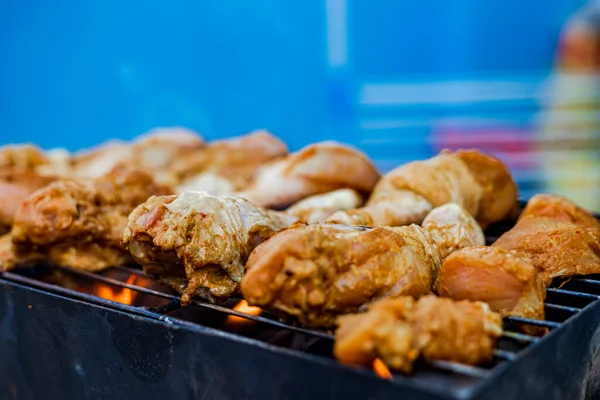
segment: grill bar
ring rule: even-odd
[[[581,308],[566,306],[550,303],[545,303],[546,310],[547,309],[551,309],[556,310],[565,311],[573,313],[581,312]]]
[[[520,324],[524,324],[548,328],[552,329],[557,328],[562,324],[556,322],[544,320],[537,320],[526,318],[513,316],[509,316],[504,319],[507,321]]]
[[[569,290],[566,290],[554,288],[547,288],[546,291],[548,293],[560,294],[569,296],[596,300],[600,298],[600,296],[588,293],[577,292]]]
[[[439,369],[458,374],[475,378],[484,378],[488,376],[491,372],[488,370],[481,368],[462,364],[451,362],[439,360],[429,361],[430,365],[435,367]]]
[[[573,281],[585,283],[596,285],[600,285],[600,280],[593,279],[589,278],[577,278],[573,280]]]
[[[529,343],[533,343],[539,340],[539,339],[540,338],[529,335],[517,332],[510,331],[504,330],[502,334],[502,338],[503,337],[517,341]]]

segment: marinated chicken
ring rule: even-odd
[[[101,145],[75,153],[72,160],[73,168],[72,176],[76,179],[95,179],[107,174],[116,166],[122,163],[131,162],[132,158],[131,146],[126,142],[114,140],[103,143]]]
[[[394,228],[382,227],[371,228],[330,224],[304,225],[295,226],[276,234],[252,252],[246,265],[247,270],[241,284],[242,296],[251,304],[296,317],[304,325],[327,327],[334,325],[337,315],[359,311],[377,299],[409,295],[417,297],[430,293],[435,287],[443,259],[452,251],[468,246],[484,245],[484,236],[480,227],[466,211],[456,204],[448,204],[433,210],[421,226],[413,225]]]
[[[135,164],[148,169],[158,171],[173,167],[178,160],[194,155],[198,154],[198,150],[205,148],[205,142],[202,136],[196,132],[186,128],[180,127],[172,127],[170,128],[155,128],[139,136],[133,140],[131,146]]]
[[[135,139],[131,142],[117,141],[109,141],[97,147],[76,154],[73,160],[74,176],[78,178],[97,178],[104,175],[113,169],[118,164],[126,162],[136,166],[153,172],[157,182],[163,184],[174,185],[178,183],[177,176],[168,170],[177,159],[197,153],[204,145],[204,139],[194,131],[178,127],[171,128],[159,128],[153,129]]]
[[[354,210],[337,212],[327,222],[353,225],[376,226],[400,226],[415,223],[419,224],[433,208],[451,202],[457,203],[466,209],[484,228],[491,223],[507,218],[516,212],[517,187],[507,168],[501,161],[475,150],[460,150],[454,153],[443,151],[437,156],[424,161],[412,162],[401,166],[389,172],[379,181],[365,206]]]
[[[493,311],[498,312],[502,317],[513,316],[544,320],[544,309],[545,289],[532,260],[527,254],[495,247],[476,247],[464,248],[453,253],[445,259],[440,276],[438,294],[456,300],[464,300],[481,301],[487,303]]]
[[[500,237],[493,245],[494,247],[518,251],[530,257],[538,272],[544,286],[549,286],[554,278],[600,273],[600,224],[591,214],[564,198],[554,195],[543,194],[534,196],[527,204],[515,226]]]
[[[177,192],[192,191],[203,191],[215,195],[230,195],[246,186],[257,171],[260,166],[274,159],[285,157],[288,153],[287,145],[267,131],[256,131],[249,134],[228,139],[215,141],[207,144],[202,151],[180,158],[173,166],[174,171],[183,177]]]
[[[420,357],[426,360],[443,360],[475,365],[491,361],[496,342],[502,333],[502,320],[500,315],[490,310],[487,304],[481,302],[459,301],[428,295],[416,301],[411,297],[381,300],[373,303],[365,313],[341,316],[338,320],[338,328],[335,335],[334,354],[337,360],[345,364],[370,366],[375,358],[379,358],[392,369],[407,373],[412,371],[415,360]]]
[[[0,200],[2,204],[0,211],[0,234],[8,232],[12,224],[14,215],[24,199],[32,193],[68,173],[68,159],[60,158],[53,152],[54,156],[49,156],[35,146],[29,145],[9,146],[0,147]]]
[[[148,172],[123,165],[118,165],[106,175],[94,180],[58,180],[32,194],[24,201],[16,214],[10,236],[12,244],[10,251],[4,251],[0,260],[0,269],[4,270],[31,265],[31,260],[44,260],[52,264],[94,271],[113,266],[123,265],[131,260],[121,243],[121,235],[127,223],[127,217],[133,208],[143,202],[151,195],[172,193],[172,189],[157,184]]]
[[[550,194],[537,194],[530,199],[527,203],[521,214],[520,218],[525,218],[529,216],[550,218],[557,221],[572,223],[589,230],[590,234],[595,235],[600,234],[600,221],[589,212],[562,196]]]
[[[315,195],[299,201],[285,211],[287,214],[295,216],[308,223],[316,223],[325,221],[330,216],[337,211],[348,210],[360,207],[364,202],[362,196],[354,190],[350,189],[341,189],[323,194]]]
[[[334,142],[320,142],[306,147],[282,159],[275,160],[261,167],[248,186],[237,194],[259,206],[271,208],[283,208],[312,195],[325,193],[344,188],[350,188],[362,193],[369,193],[375,185],[380,176],[376,168],[365,154],[353,148]]]
[[[296,218],[280,213],[263,210],[243,198],[231,197],[217,197],[201,192],[185,192],[175,196],[151,197],[132,212],[127,226],[123,234],[123,242],[137,262],[142,265],[146,272],[171,285],[182,294],[182,304],[189,304],[193,296],[201,296],[213,300],[227,297],[236,292],[240,281],[244,273],[246,260],[254,248],[264,241],[273,233],[295,223]]]

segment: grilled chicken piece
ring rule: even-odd
[[[251,251],[273,233],[294,223],[297,219],[284,214],[260,209],[245,199],[233,197],[217,197],[201,192],[185,192],[175,196],[150,197],[147,202],[137,207],[129,217],[129,222],[123,234],[123,241],[134,259],[143,266],[146,272],[171,285],[182,294],[182,304],[187,305],[195,295],[207,298],[211,300],[228,297],[236,291],[245,269],[244,265]]]
[[[45,154],[50,163],[41,165],[36,168],[37,173],[43,176],[50,176],[54,177],[67,178],[72,176],[72,156],[70,152],[63,148],[54,148],[45,152]]]
[[[377,226],[398,226],[421,222],[426,215],[435,207],[451,202],[459,204],[475,217],[483,227],[508,217],[516,211],[517,187],[506,166],[498,160],[475,150],[460,150],[454,153],[443,151],[437,156],[424,161],[412,162],[401,166],[384,175],[375,187],[365,207],[353,210],[338,212],[329,218],[327,222],[354,225]]]
[[[600,273],[600,224],[591,214],[564,198],[554,195],[544,194],[534,196],[527,204],[515,226],[500,237],[492,246],[495,247],[518,251],[529,256],[537,269],[544,286],[549,286],[554,278]]]
[[[44,256],[39,253],[32,252],[22,255],[21,259],[17,259],[17,254],[10,233],[5,234],[0,236],[0,272],[4,272],[15,268],[19,265],[33,265],[40,261],[44,261]]]
[[[338,328],[335,335],[334,354],[339,361],[345,364],[370,366],[375,358],[379,358],[390,368],[407,373],[411,372],[416,359],[421,357],[427,360],[444,360],[474,365],[491,361],[495,344],[502,332],[502,320],[499,314],[492,312],[486,304],[481,302],[459,301],[429,295],[421,298],[417,301],[410,297],[381,300],[372,304],[367,312],[359,314],[341,316],[338,320]]]
[[[364,153],[352,148],[335,142],[322,142],[307,146],[285,158],[273,161],[261,167],[249,185],[242,191],[238,195],[247,199],[259,206],[273,208],[283,208],[307,197],[332,191],[343,188],[349,188],[362,192],[370,192],[380,176],[376,168]]]
[[[521,214],[521,219],[529,216],[540,217],[546,217],[558,221],[570,223],[589,229],[591,234],[600,234],[600,222],[589,212],[562,196],[549,194],[537,194],[529,200]]]
[[[52,182],[68,172],[68,160],[60,159],[54,155],[50,156],[33,145],[10,145],[0,148],[0,200],[3,204],[0,208],[0,234],[8,232],[12,224],[14,215],[23,201],[28,195]]]
[[[288,154],[287,146],[278,138],[266,131],[261,130],[237,137],[208,143],[202,151],[194,153],[187,157],[180,158],[173,168],[183,178],[177,192],[190,191],[203,191],[215,195],[230,195],[246,186],[254,175],[260,166],[274,159],[284,157]]]
[[[172,189],[156,184],[151,175],[146,172],[124,165],[117,165],[110,173],[95,180],[58,180],[30,195],[24,202],[15,216],[14,224],[10,235],[13,245],[14,254],[4,256],[0,261],[0,269],[10,269],[21,266],[30,266],[32,260],[44,259],[53,264],[94,271],[127,263],[130,259],[120,242],[121,236],[127,222],[127,217],[133,208],[155,194],[172,193]]]
[[[481,301],[487,303],[493,311],[498,312],[502,317],[513,316],[544,320],[544,308],[545,290],[532,259],[525,254],[496,247],[481,246],[461,249],[448,256],[444,261],[440,276],[438,294],[456,300],[464,300]]]
[[[76,179],[94,179],[99,178],[107,174],[118,165],[132,161],[132,153],[130,145],[126,142],[114,140],[116,141],[108,141],[98,146],[78,152],[73,155],[73,171],[72,176]]]
[[[201,135],[194,131],[183,127],[172,127],[168,128],[155,128],[139,136],[133,140],[131,147],[133,151],[134,162],[144,168],[156,171],[174,167],[176,162],[183,158],[198,154],[200,149],[204,149],[205,145],[205,141]]]
[[[163,184],[174,185],[178,183],[177,176],[168,170],[179,158],[188,156],[197,153],[204,145],[204,140],[197,132],[181,127],[173,127],[171,128],[155,128],[139,136],[130,143],[121,141],[109,141],[97,147],[78,153],[74,158],[74,176],[78,178],[97,178],[104,175],[113,169],[118,164],[127,162],[140,168],[152,171],[157,182]]]
[[[251,304],[297,317],[302,324],[313,326],[333,326],[338,315],[358,311],[377,299],[408,295],[417,297],[430,293],[435,286],[443,258],[451,252],[462,247],[484,244],[484,237],[480,227],[466,211],[456,204],[447,204],[432,211],[421,226],[414,225],[395,228],[381,227],[371,228],[329,224],[323,224],[293,227],[275,235],[253,251],[246,265],[247,271],[241,283],[242,296]]]
[[[325,221],[330,216],[337,211],[348,210],[360,207],[364,202],[362,197],[357,191],[350,189],[340,189],[335,191],[309,197],[298,202],[286,210],[287,214],[295,216],[308,223],[316,223]]]
[[[14,216],[23,201],[31,194],[37,190],[49,184],[56,179],[52,177],[40,176],[34,173],[28,172],[22,172],[18,173],[12,173],[10,178],[0,179],[0,199],[2,203],[2,207],[0,207],[0,235],[9,231],[13,223]]]

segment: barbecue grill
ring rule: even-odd
[[[0,274],[0,399],[123,399],[140,398],[217,399],[232,398],[282,399],[331,398],[356,399],[600,399],[600,274],[556,282],[547,290],[545,322],[509,316],[505,320],[505,331],[494,354],[494,361],[488,365],[473,367],[450,362],[420,362],[411,376],[391,373],[376,363],[374,369],[350,367],[339,364],[332,357],[333,335],[329,332],[302,328],[255,308],[250,309],[239,299],[232,299],[222,304],[212,304],[199,299],[182,309],[179,296],[137,269],[115,268],[99,273],[42,266]],[[519,324],[547,328],[550,332],[542,337],[529,336],[518,329]],[[485,233],[490,244],[512,224],[498,224]]]

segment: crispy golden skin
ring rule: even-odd
[[[534,196],[528,203],[516,225],[500,237],[492,246],[496,247],[518,251],[530,256],[537,269],[544,286],[549,286],[554,278],[600,273],[600,226],[591,214],[577,206],[573,203],[559,196],[545,194]]]
[[[288,226],[298,219],[281,213],[262,210],[243,198],[231,197],[217,197],[201,192],[185,192],[177,196],[152,197],[135,209],[129,217],[129,221],[123,235],[123,241],[136,261],[141,264],[146,272],[169,284],[182,293],[182,304],[189,304],[193,296],[205,297],[211,300],[218,298],[226,298],[235,292],[243,274],[246,260],[253,249],[275,232]]]
[[[172,192],[172,189],[156,184],[151,175],[141,170],[124,165],[118,165],[108,174],[95,180],[59,180],[35,192],[25,200],[16,215],[13,227],[10,235],[15,253],[0,260],[1,269],[10,269],[31,264],[30,260],[41,258],[49,263],[75,268],[90,270],[98,270],[113,266],[121,265],[131,260],[120,242],[121,234],[126,225],[129,212],[137,205],[152,195]]]
[[[335,335],[334,355],[341,363],[370,366],[375,358],[379,358],[390,368],[407,373],[412,371],[414,361],[420,357],[429,360],[443,360],[475,365],[492,360],[496,340],[502,334],[502,320],[499,314],[492,312],[486,303],[479,302],[459,301],[428,295],[416,301],[410,297],[381,300],[372,304],[366,313],[341,316],[338,320],[338,328]]]
[[[253,251],[246,265],[247,271],[241,283],[241,290],[244,297],[251,304],[297,317],[302,324],[313,326],[333,326],[338,315],[357,311],[377,299],[408,295],[416,297],[430,293],[435,286],[443,257],[461,247],[485,244],[481,229],[470,215],[456,204],[448,204],[434,210],[424,221],[423,227],[415,225],[395,228],[379,227],[373,228],[328,224],[322,224],[292,227],[275,235]]]
[[[516,316],[544,320],[544,309],[545,289],[532,260],[525,254],[496,247],[481,246],[461,249],[455,252],[445,259],[441,272],[438,292],[440,296],[448,297],[457,300],[464,300],[481,301],[489,304],[492,310],[499,313],[504,317],[509,316]]]
[[[286,207],[309,196],[325,193],[344,188],[349,188],[365,193],[370,192],[375,185],[380,176],[376,168],[365,154],[351,147],[335,142],[320,142],[308,146],[284,158],[273,161],[261,167],[248,186],[237,194],[262,207],[277,208]]]
[[[460,150],[454,153],[445,150],[435,157],[422,161],[416,161],[401,166],[384,175],[375,187],[371,196],[365,206],[354,210],[337,212],[327,220],[334,223],[374,226],[399,226],[414,223],[421,223],[425,216],[434,208],[450,202],[459,204],[475,217],[483,227],[507,217],[516,212],[517,187],[507,167],[497,159],[475,150]]]

